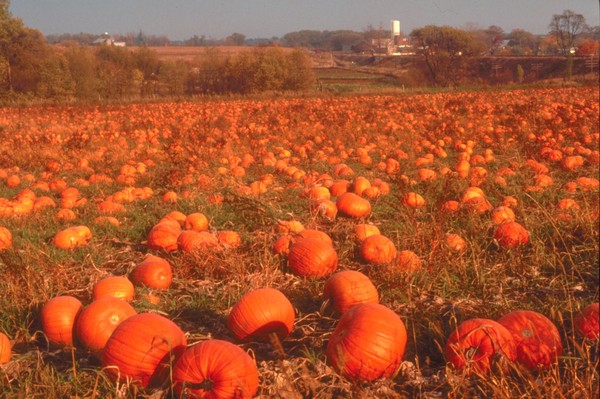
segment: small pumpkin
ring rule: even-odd
[[[303,277],[322,278],[332,273],[337,269],[338,263],[338,258],[336,250],[331,244],[324,240],[311,237],[301,238],[292,243],[289,250],[288,259],[288,264],[291,270],[296,274]]]
[[[256,364],[252,357],[241,348],[229,342],[215,339],[210,339],[190,346],[186,349],[174,365],[173,372],[173,381],[176,397],[181,398],[230,398],[249,399],[254,397],[258,388],[258,372]]]
[[[323,289],[323,296],[338,313],[342,314],[353,306],[363,303],[379,303],[379,295],[377,289],[367,275],[358,271],[350,270],[344,270],[336,273],[330,276],[326,282]]]
[[[337,208],[339,213],[345,216],[353,218],[362,218],[368,216],[371,212],[371,206],[370,201],[366,199],[361,197],[354,193],[350,192],[345,192],[338,197],[336,203]]]
[[[104,297],[94,301],[82,309],[76,320],[75,327],[75,334],[78,343],[90,352],[99,353],[104,347],[109,338],[117,327],[121,322],[137,313],[135,309],[127,302],[115,297]]]
[[[392,262],[395,259],[397,252],[395,245],[391,240],[383,235],[379,234],[380,235],[372,235],[364,239],[361,244],[359,250],[360,257],[366,262],[373,264],[384,264]]]
[[[61,346],[69,346],[73,345],[74,327],[75,321],[82,307],[82,303],[76,298],[72,296],[64,295],[52,298],[43,305],[41,311],[41,319],[42,329],[50,343]]]
[[[486,373],[491,371],[496,361],[508,361],[513,362],[517,359],[517,354],[514,339],[510,331],[496,321],[482,318],[474,318],[462,322],[449,337],[445,346],[445,354],[446,360],[459,370],[467,372]],[[506,364],[500,364],[501,369],[505,369]]]
[[[60,231],[56,234],[53,239],[53,244],[57,247],[61,249],[70,249],[86,245],[91,238],[92,234],[90,230],[87,226],[73,226]]]
[[[531,370],[546,369],[556,362],[558,358],[562,353],[562,345],[560,335],[556,326],[547,318],[543,315],[537,312],[528,310],[516,310],[505,315],[498,320],[498,323],[502,325],[511,332],[516,346],[517,358],[517,362],[522,364]]]
[[[0,226],[0,251],[4,250],[9,249],[11,248],[13,244],[13,240],[11,232],[7,228]]]
[[[94,300],[96,300],[107,297],[112,297],[124,300],[125,301],[129,301],[133,300],[135,291],[133,284],[126,276],[109,276],[99,281],[94,285],[92,293]]]
[[[9,339],[4,333],[0,332],[0,365],[4,364],[9,362],[11,358],[11,344]]]
[[[240,298],[232,308],[227,319],[227,325],[237,339],[244,341],[257,340],[263,340],[269,337],[269,334],[274,333],[281,340],[288,336],[292,330],[295,319],[295,312],[291,303],[288,299],[281,291],[271,288],[261,288],[249,292]]]
[[[207,218],[204,214],[199,212],[195,212],[187,215],[184,222],[184,227],[186,230],[201,231],[207,230],[209,223]]]
[[[600,338],[600,311],[599,302],[588,304],[575,318],[575,329],[579,335],[585,338],[593,340]]]
[[[185,349],[187,343],[184,333],[175,323],[163,316],[152,313],[140,313],[126,319],[118,325],[106,343],[101,355],[102,364],[106,373],[114,380],[124,381],[129,380],[143,388],[162,386],[168,375],[173,363]]]
[[[157,256],[149,255],[135,267],[130,276],[134,284],[151,288],[161,289],[165,289],[169,288],[172,282],[173,274],[171,265],[167,260]]]
[[[526,245],[529,243],[529,233],[522,225],[517,222],[512,221],[500,224],[496,229],[494,233],[494,237],[498,242],[501,247],[506,248],[514,248]]]
[[[240,235],[236,231],[230,230],[225,230],[217,232],[217,239],[219,244],[225,248],[238,248],[242,244],[242,240]]]
[[[396,258],[393,264],[393,269],[404,272],[412,272],[418,270],[422,268],[422,262],[418,255],[414,252],[410,250],[402,250],[397,253]]]
[[[406,329],[401,319],[394,311],[378,303],[364,303],[352,307],[343,314],[328,343],[326,351],[327,359],[336,372],[353,381],[369,381],[394,376],[399,369],[405,349],[407,340]]]
[[[420,208],[426,205],[426,201],[425,200],[420,194],[412,192],[408,192],[410,193],[405,194],[402,199],[402,203],[406,206],[411,208],[416,209]]]

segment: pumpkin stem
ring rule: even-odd
[[[204,379],[203,381],[199,382],[192,382],[188,381],[184,382],[183,386],[183,390],[184,392],[186,387],[192,390],[201,390],[205,392],[209,392],[213,389],[213,384],[212,380],[208,379]]]
[[[268,335],[269,341],[270,343],[274,348],[278,354],[280,358],[285,358],[286,356],[285,351],[282,345],[278,335],[274,332],[270,332]]]

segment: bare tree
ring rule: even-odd
[[[575,47],[576,40],[579,35],[586,30],[587,26],[583,15],[577,14],[571,10],[564,10],[562,14],[554,14],[549,25],[550,33],[551,34],[556,37],[560,50],[563,55],[567,55],[571,48]]]

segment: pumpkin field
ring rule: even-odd
[[[0,111],[0,397],[5,398],[591,398],[599,397],[599,294],[600,148],[598,86],[333,96],[253,98],[201,98],[194,101],[119,104],[39,105],[4,107]]]

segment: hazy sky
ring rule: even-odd
[[[44,34],[77,33],[82,32],[99,34],[106,31],[113,34],[124,34],[141,31],[148,35],[164,35],[173,40],[186,39],[196,35],[219,39],[236,32],[244,34],[248,38],[268,38],[303,29],[326,30],[348,29],[362,32],[368,25],[389,29],[391,19],[400,20],[402,32],[409,33],[413,29],[430,24],[460,27],[473,23],[483,27],[498,25],[508,32],[515,28],[522,28],[531,32],[541,34],[548,32],[548,26],[553,14],[559,14],[567,8],[583,15],[589,25],[600,25],[599,0],[247,0],[12,0],[10,6],[13,16],[21,18],[27,26],[40,30]]]

